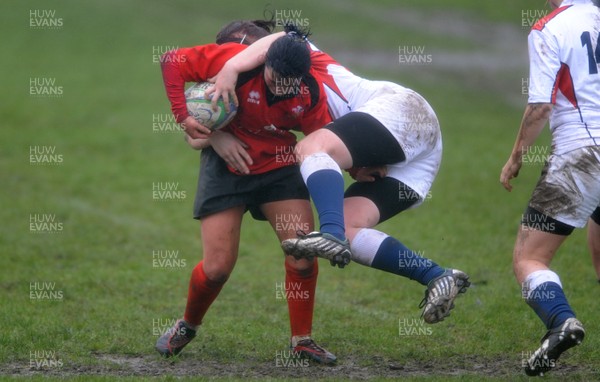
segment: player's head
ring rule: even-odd
[[[216,36],[216,43],[221,44],[229,42],[235,42],[249,45],[253,43],[257,40],[270,34],[273,30],[275,26],[275,20],[237,20],[223,26]]]
[[[311,63],[310,52],[307,44],[306,35],[302,33],[292,26],[287,25],[285,30],[287,34],[274,41],[268,50],[266,55],[265,66],[265,80],[271,92],[276,95],[294,95],[298,93],[300,86],[300,81],[307,76],[311,67]]]

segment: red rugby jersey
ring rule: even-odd
[[[224,130],[229,132],[248,145],[248,152],[254,163],[249,168],[251,174],[258,174],[296,163],[292,150],[297,138],[290,130],[298,130],[308,134],[332,121],[328,109],[323,85],[312,77],[304,80],[299,85],[298,95],[291,97],[275,97],[268,89],[264,80],[263,68],[257,70],[240,75],[236,92],[239,102],[237,115]],[[231,43],[221,45],[211,44],[187,48],[182,48],[166,53],[162,58],[162,69],[165,86],[172,110],[179,123],[188,117],[184,93],[185,82],[202,82],[218,73],[227,60],[244,49],[245,45]],[[311,68],[310,76],[314,74]]]

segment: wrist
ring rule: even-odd
[[[236,62],[235,57],[233,57],[225,63],[221,70],[223,72],[225,72],[229,74],[237,75],[241,72],[240,68],[240,64]]]
[[[175,114],[175,119],[177,123],[182,124],[191,116],[187,113],[187,109],[186,112],[182,112]]]

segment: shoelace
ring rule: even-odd
[[[419,304],[419,309],[421,309],[426,306],[429,294],[429,289],[426,289],[425,291],[425,295],[421,302]]]

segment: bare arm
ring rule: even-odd
[[[510,180],[517,177],[522,164],[522,157],[528,150],[535,141],[548,121],[553,105],[549,103],[532,103],[527,105],[516,140],[509,158],[501,172],[500,181],[508,191],[512,191],[512,186]]]
[[[216,84],[210,89],[208,89],[206,93],[209,98],[213,93],[212,104],[213,109],[217,109],[217,100],[222,97],[227,110],[229,106],[229,97],[233,99],[235,105],[239,106],[235,91],[237,80],[239,74],[257,68],[265,62],[267,52],[272,43],[279,38],[285,35],[285,32],[279,32],[264,37],[258,40],[254,43],[227,61],[223,67],[217,75],[209,80]]]

